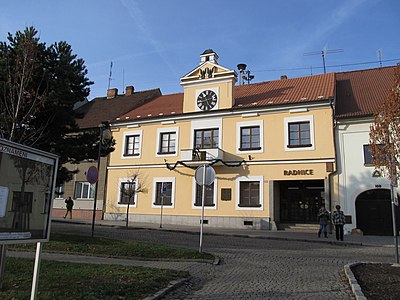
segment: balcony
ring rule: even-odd
[[[223,160],[223,152],[221,149],[217,148],[212,148],[210,149],[181,149],[181,161],[188,162],[198,163],[199,162],[212,161],[216,159],[220,159]]]

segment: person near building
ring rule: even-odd
[[[330,215],[328,211],[326,210],[324,206],[322,206],[319,211],[318,214],[318,218],[320,226],[318,233],[318,237],[320,237],[322,232],[324,233],[324,237],[327,238],[328,236],[327,234],[328,226],[330,219]]]
[[[74,201],[70,198],[72,197],[67,197],[69,198],[65,200],[66,207],[67,211],[65,215],[64,216],[64,220],[67,216],[69,212],[70,215],[70,219],[72,219],[72,210],[74,205]]]
[[[333,223],[335,226],[336,236],[336,240],[340,240],[343,241],[343,234],[345,222],[345,217],[343,211],[341,211],[341,207],[340,205],[336,205],[336,211],[334,211],[332,215]]]

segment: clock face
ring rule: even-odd
[[[217,103],[217,96],[215,92],[210,90],[206,90],[202,92],[201,92],[198,97],[197,100],[197,106],[202,110],[211,110]]]

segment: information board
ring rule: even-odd
[[[49,237],[50,220],[52,204],[54,196],[56,173],[58,166],[58,157],[52,154],[5,140],[0,138],[0,244],[15,243],[22,243],[43,241],[47,241]]]

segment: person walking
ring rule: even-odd
[[[64,217],[64,220],[67,216],[69,212],[70,215],[70,219],[72,219],[72,210],[74,205],[74,201],[70,198],[72,197],[67,197],[69,198],[65,200],[66,206],[67,211]]]
[[[324,233],[324,237],[327,238],[327,231],[330,218],[329,212],[326,210],[324,206],[321,206],[321,207],[318,214],[318,218],[320,226],[318,233],[318,237],[320,237],[322,232]]]
[[[336,236],[336,240],[340,240],[343,241],[343,234],[345,222],[345,217],[343,211],[341,211],[341,207],[340,205],[336,205],[336,211],[334,211],[332,215],[333,223],[335,226]]]

